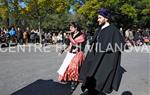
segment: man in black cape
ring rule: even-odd
[[[121,54],[122,49],[123,51],[124,44],[124,40],[118,29],[112,24],[110,24],[110,20],[111,16],[109,10],[105,9],[100,9],[98,13],[98,20],[97,20],[100,27],[96,32],[91,43],[91,47],[88,52],[86,57],[85,61],[82,66],[79,77],[79,80],[83,82],[82,86],[81,88],[84,93],[85,89],[88,89],[87,94],[88,95],[103,95],[102,93],[107,94],[105,93],[110,93],[114,90],[118,90],[122,75],[123,72],[122,72],[120,68]]]

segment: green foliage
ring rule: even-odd
[[[0,0],[0,5],[1,3],[0,8],[0,15],[1,21],[0,22],[1,26],[5,26],[4,27],[8,26],[8,22],[7,21],[9,17],[9,15],[8,4],[6,0]]]
[[[119,24],[119,26],[125,26],[123,27],[131,26],[131,27],[135,25],[136,24],[138,26],[142,24],[140,23],[146,22],[143,25],[147,26],[150,25],[149,21],[150,17],[147,15],[150,15],[150,0],[137,0],[139,1],[135,0],[86,0],[84,5],[77,10],[78,14],[85,16],[87,18],[87,22],[90,22],[88,23],[93,24],[97,22],[91,22],[95,17],[97,15],[96,13],[99,8],[107,8],[111,11],[113,20]]]
[[[97,0],[90,0],[86,2],[85,3],[77,12],[79,13],[79,14],[87,16],[88,19],[92,20],[95,15],[96,14],[98,9],[101,7],[102,3]]]
[[[46,15],[48,16],[44,18],[42,22],[42,27],[45,28],[49,29],[50,30],[59,30],[57,31],[61,30],[65,30],[67,26],[68,22],[67,24],[68,21],[66,20],[68,19],[67,15],[55,14],[51,14],[53,15]]]
[[[138,26],[150,26],[150,0],[99,0],[24,0],[27,6],[26,8],[21,8],[18,3],[18,0],[13,0],[15,1],[11,3],[11,7],[13,7],[13,10],[9,10],[11,9],[8,5],[8,4],[7,0],[0,0],[0,25],[8,26],[8,19],[10,22],[10,16],[13,20],[14,22],[18,27],[18,25],[22,26],[39,27],[39,25],[43,28],[55,30],[66,30],[68,26],[67,26],[70,21],[75,21],[79,23],[83,28],[88,30],[88,29],[92,30],[93,29],[91,28],[96,26],[97,14],[98,9],[103,8],[107,8],[111,11],[112,15],[112,19],[120,26],[125,26],[123,27],[131,26],[131,27],[135,25]],[[74,11],[75,14],[70,14],[69,11],[70,7],[72,7]]]
[[[137,15],[136,10],[137,9],[133,8],[135,7],[128,4],[124,4],[120,9],[122,14],[128,15],[128,16],[132,18],[136,18]]]

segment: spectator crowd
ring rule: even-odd
[[[42,31],[42,29],[39,33],[39,29],[31,29],[28,27],[24,29],[23,29],[19,27],[13,27],[13,26],[8,29],[4,28],[0,28],[0,44],[4,44],[6,45],[11,44],[18,45],[26,45],[30,43],[32,44],[36,44],[40,43],[45,44],[54,44],[58,43],[65,44],[69,44],[68,35],[70,33],[66,32],[58,32]],[[147,28],[143,29],[139,28],[135,29],[128,29],[124,30],[121,28],[120,27],[120,31],[123,36],[124,36],[126,44],[130,47],[133,46],[142,46],[144,44],[150,45],[150,29]],[[89,35],[91,34],[87,32],[86,35],[87,42],[88,42],[92,39],[92,35]]]

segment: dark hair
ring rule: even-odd
[[[74,22],[70,22],[69,25],[69,26],[73,26],[73,27],[77,28],[77,31],[81,31],[78,23]]]

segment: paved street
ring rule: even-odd
[[[9,52],[8,48],[0,52],[0,95],[69,95],[69,93],[70,89],[68,84],[60,84],[57,80],[57,74],[56,72],[61,64],[62,61],[65,56],[65,53],[61,55],[58,56],[58,52],[57,54],[54,46],[50,46],[50,51],[44,53],[45,49],[40,50],[40,49],[35,50],[33,46],[30,51],[28,47],[26,47],[25,52],[14,52],[17,51],[16,47],[12,48],[13,52]],[[114,91],[111,95],[150,95],[150,92],[148,92],[150,89],[149,81],[150,81],[149,75],[150,76],[149,70],[150,66],[150,54],[148,53],[141,53],[143,52],[138,53],[134,52],[128,53],[127,52],[122,54],[122,66],[126,71],[123,76],[118,93]],[[80,85],[79,85],[74,93],[74,95],[81,95],[78,93],[81,93],[80,89]],[[131,93],[133,94],[122,94],[126,91]]]

